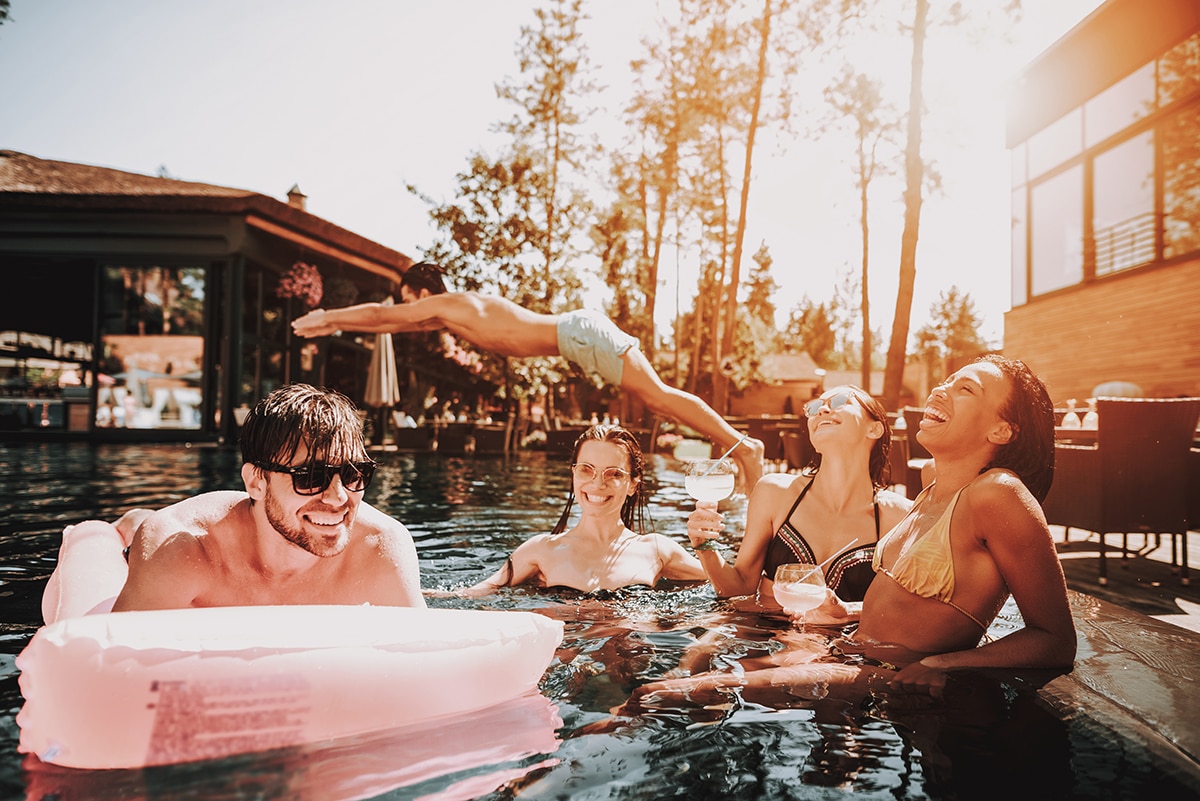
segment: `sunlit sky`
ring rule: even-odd
[[[450,200],[471,150],[499,151],[492,124],[511,115],[513,106],[497,99],[494,85],[518,73],[515,52],[520,26],[534,23],[532,0],[341,0],[204,0],[11,0],[11,18],[0,30],[0,149],[154,175],[163,167],[171,177],[253,190],[283,200],[294,183],[308,196],[308,211],[417,259],[436,237],[424,203],[404,190],[409,182],[437,200]],[[1018,70],[1100,5],[1100,0],[1024,0],[1025,12],[1011,43],[992,36],[978,42],[942,29],[931,32],[927,52],[927,104],[942,112],[927,128],[926,156],[937,159],[944,189],[924,207],[911,329],[921,326],[938,294],[954,284],[974,299],[985,337],[998,344],[1009,305],[1009,161],[1004,145],[1004,94]],[[859,269],[860,249],[851,142],[800,132],[765,136],[755,160],[744,264],[763,241],[772,253],[780,319],[804,297],[828,301],[845,271]],[[594,103],[611,118],[624,106],[631,59],[641,53],[640,38],[654,33],[662,0],[604,0],[588,4],[584,32],[599,82],[610,87]],[[871,214],[871,321],[887,340],[893,318],[902,216],[899,184],[880,183]],[[894,50],[873,45],[856,68],[889,76],[895,103],[905,104],[909,50],[900,42]],[[676,260],[685,308],[695,285],[695,255],[684,252],[668,266],[659,293],[660,327],[667,327],[675,311]],[[618,128],[597,124],[604,136]]]

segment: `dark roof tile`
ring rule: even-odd
[[[201,213],[244,215],[254,214],[302,234],[321,239],[402,272],[413,262],[401,253],[286,203],[254,191],[128,172],[104,167],[43,159],[11,150],[0,150],[0,209],[20,210],[47,209],[119,212],[126,211]]]
[[[0,192],[34,193],[39,194],[204,197],[247,197],[258,193],[245,190],[187,181],[150,176],[97,166],[42,159],[9,150],[0,150]]]

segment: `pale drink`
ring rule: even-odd
[[[734,474],[713,472],[707,475],[686,475],[685,480],[685,487],[690,496],[698,500],[703,501],[717,502],[729,496],[734,491],[735,479]]]
[[[814,609],[822,604],[826,596],[825,586],[806,583],[774,583],[773,588],[773,593],[780,606],[790,613],[799,613]]]

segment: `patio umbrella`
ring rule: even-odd
[[[374,407],[393,407],[400,401],[400,394],[393,341],[391,333],[377,333],[368,373],[364,399],[365,404]],[[394,302],[390,296],[384,301],[384,305],[390,305]]]
[[[1100,384],[1093,388],[1092,393],[1092,397],[1120,397],[1139,398],[1144,396],[1141,387],[1134,383],[1125,381],[1109,381]]]

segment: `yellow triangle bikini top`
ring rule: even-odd
[[[962,488],[953,497],[943,515],[925,532],[906,543],[889,570],[881,564],[881,557],[894,533],[895,529],[884,536],[877,546],[872,563],[874,570],[889,577],[905,589],[920,597],[935,599],[959,611],[986,631],[987,626],[974,615],[952,601],[955,588],[955,573],[950,541],[950,524]],[[930,484],[918,497],[917,501],[934,485]]]

